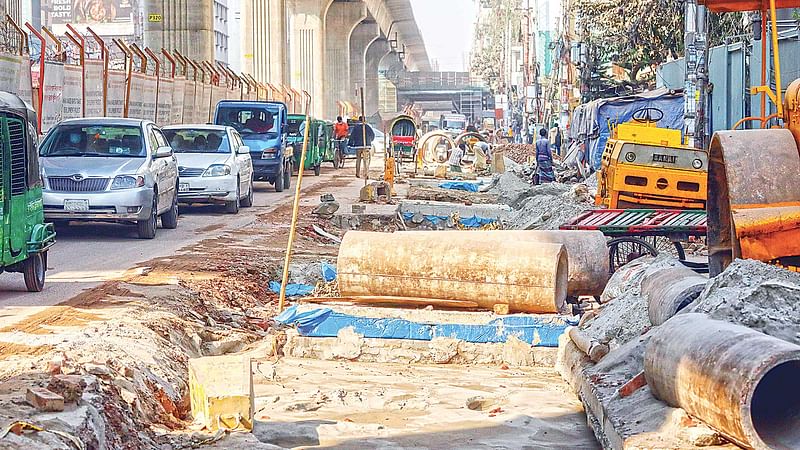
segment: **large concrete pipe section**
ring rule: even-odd
[[[800,346],[766,335],[742,326],[712,319],[703,314],[689,313],[675,316],[654,330],[645,350],[645,376],[653,394],[670,405],[682,408],[741,446],[759,449],[800,449],[800,391],[797,387],[797,381],[800,377]]]
[[[441,239],[459,241],[468,233],[474,236],[479,236],[483,239],[499,239],[504,241],[538,243],[563,244],[567,251],[569,262],[567,295],[575,297],[582,296],[600,296],[605,288],[610,277],[609,256],[606,237],[599,231],[568,231],[546,230],[503,230],[469,231],[439,231],[435,233]],[[416,230],[402,233],[418,233]]]
[[[514,241],[502,236],[465,233],[454,239],[442,232],[382,233],[351,231],[344,236],[338,255],[338,277],[339,289],[342,296],[383,296],[475,301],[481,308],[492,309],[497,304],[507,304],[512,312],[547,313],[560,312],[564,306],[568,279],[568,259],[565,247],[558,244]]]
[[[706,286],[708,279],[681,265],[678,265],[657,270],[653,272],[646,273],[641,282],[641,292],[648,304],[648,314],[650,321],[653,325],[660,325],[696,300]]]

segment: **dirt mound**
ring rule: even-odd
[[[593,207],[592,201],[584,185],[580,184],[571,185],[556,183],[550,183],[530,188],[530,196],[523,200],[517,211],[513,213],[509,221],[508,228],[526,230],[536,229],[549,230],[555,230],[581,213]]]
[[[506,157],[517,163],[522,164],[526,163],[529,157],[535,157],[536,151],[534,145],[522,144],[503,144],[495,147],[495,151],[503,152]]]

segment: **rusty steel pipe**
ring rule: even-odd
[[[712,319],[704,314],[688,313],[675,316],[654,330],[646,348],[644,360],[645,375],[653,395],[672,406],[683,408],[687,413],[698,418],[734,442],[747,448],[764,449],[785,449],[800,448],[800,391],[795,384],[800,377],[800,346],[761,333],[746,327]]]
[[[540,243],[563,244],[567,251],[569,262],[569,278],[567,290],[567,295],[575,297],[582,296],[597,296],[601,295],[607,284],[610,277],[608,248],[606,238],[601,231],[522,230],[516,230],[437,231],[436,235],[442,239],[459,241],[468,233],[474,236],[481,236],[485,238],[497,238],[510,241]],[[403,233],[419,233],[419,231],[408,231]]]
[[[388,296],[470,301],[482,308],[492,310],[495,304],[508,304],[510,312],[555,313],[564,309],[568,277],[568,253],[562,244],[517,242],[496,236],[488,237],[467,233],[458,240],[443,239],[441,232],[381,233],[350,231],[343,237],[338,256],[338,282],[341,296]]]
[[[677,266],[664,268],[650,273],[646,273],[642,280],[641,287],[641,292],[648,304],[648,316],[652,325],[660,325],[675,315],[698,298],[707,284],[708,279],[681,265]]]

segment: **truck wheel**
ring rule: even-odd
[[[157,192],[154,192],[154,198],[151,213],[149,218],[145,220],[141,220],[137,221],[137,231],[139,239],[151,239],[155,238],[158,218],[157,213]]]
[[[316,176],[320,176],[321,172],[321,164],[322,163],[318,164],[314,167],[314,175]]]
[[[284,180],[285,168],[282,164],[277,175],[276,176],[274,183],[276,193],[277,192],[283,192],[284,188]]]
[[[252,180],[250,184],[249,183],[248,195],[244,197],[241,201],[241,206],[244,207],[252,207],[254,202],[254,190]]]
[[[46,267],[45,266],[45,259],[41,253],[35,253],[25,260],[23,270],[25,284],[28,292],[41,292],[44,287]]]
[[[238,214],[240,209],[240,194],[239,181],[237,178],[237,186],[235,195],[235,199],[232,201],[225,202],[225,209],[226,213],[231,214]]]
[[[161,223],[163,228],[168,229],[176,229],[178,225],[178,217],[179,213],[178,208],[178,203],[177,190],[176,188],[171,208],[167,212],[161,215]]]
[[[284,179],[283,183],[285,189],[289,189],[291,185],[291,178],[292,164],[293,163],[289,162],[289,170],[285,171]]]

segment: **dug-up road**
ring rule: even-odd
[[[182,205],[178,228],[174,230],[159,228],[155,240],[136,239],[134,226],[96,223],[78,224],[73,222],[70,226],[57,229],[57,242],[48,255],[48,270],[44,292],[38,293],[26,292],[22,274],[8,273],[0,275],[0,327],[8,326],[46,308],[69,300],[85,290],[93,288],[104,282],[124,277],[134,268],[151,259],[172,255],[182,249],[206,239],[217,237],[225,233],[246,227],[251,224],[261,215],[268,214],[281,206],[290,204],[294,195],[297,179],[293,176],[291,188],[278,194],[270,183],[255,182],[255,202],[252,208],[242,208],[237,215],[225,214],[223,207],[214,205],[186,207]],[[346,175],[350,175],[351,183],[359,183],[352,174],[352,166],[336,172],[330,167],[324,167],[321,176],[316,177],[308,171],[303,176],[303,192],[311,191],[322,185],[331,184],[336,177],[339,181],[336,185],[348,184]],[[315,197],[306,199],[304,203],[314,204],[319,200]]]

